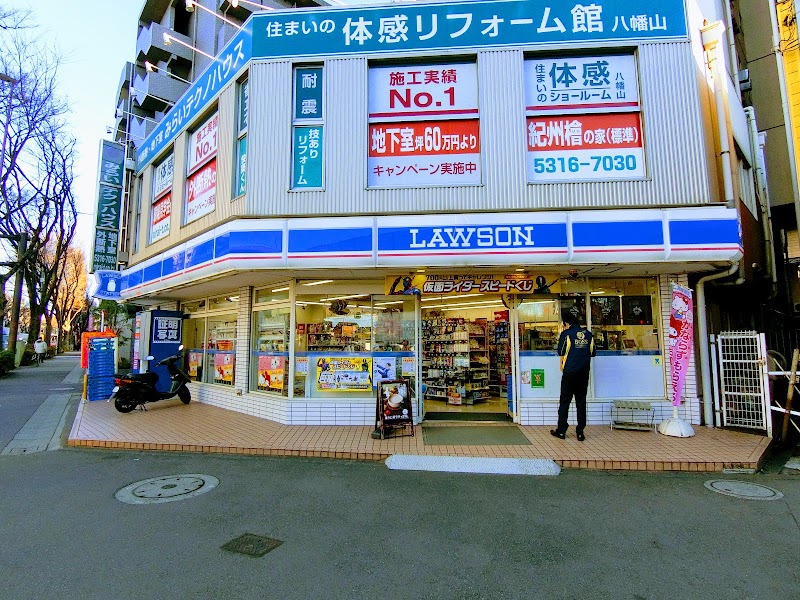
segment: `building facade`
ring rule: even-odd
[[[706,312],[702,293],[694,310],[673,300],[672,286],[701,287],[709,274],[750,276],[750,267],[763,252],[764,197],[756,176],[759,163],[756,122],[742,107],[724,44],[723,7],[713,3],[600,1],[591,4],[508,1],[298,9],[255,12],[238,27],[221,22],[214,39],[226,41],[202,69],[194,69],[190,85],[137,145],[124,234],[127,263],[119,273],[119,290],[124,301],[184,311],[183,337],[195,399],[287,424],[367,425],[375,423],[375,395],[380,381],[408,380],[414,421],[463,414],[492,414],[527,425],[555,424],[560,376],[555,346],[562,311],[570,310],[593,330],[598,345],[589,394],[589,423],[608,423],[614,399],[646,400],[657,407],[657,417],[671,416],[670,316],[694,314],[702,336]],[[680,415],[694,423],[713,422],[709,395],[701,390],[702,360],[687,364]]]

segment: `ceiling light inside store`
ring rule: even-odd
[[[274,293],[286,291],[290,291],[290,287],[288,286],[286,287],[279,288],[275,289],[272,289],[271,292]]]
[[[321,280],[319,281],[311,282],[301,284],[304,286],[313,286],[325,284],[329,283],[333,283],[334,280]]]
[[[339,300],[356,299],[354,298],[364,299],[368,299],[368,296],[361,294],[359,295],[351,295],[335,297],[331,297],[321,298],[320,300],[324,302]]]
[[[456,295],[440,296],[428,298],[423,298],[420,302],[430,302],[447,300],[451,299],[455,299],[471,297],[476,297],[483,296],[483,294],[477,293],[467,294]]]
[[[601,295],[605,293],[605,291],[603,290],[599,290],[595,291],[593,291],[592,290],[591,295]]]
[[[472,302],[443,304],[439,306],[430,307],[426,307],[426,310],[439,309],[446,310],[456,308],[477,308],[493,306],[501,306],[502,302],[499,300],[492,300],[490,301]]]

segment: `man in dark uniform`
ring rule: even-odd
[[[550,431],[551,435],[560,439],[564,439],[568,428],[567,418],[572,397],[575,397],[577,417],[576,433],[578,441],[585,441],[584,431],[586,424],[586,398],[589,378],[591,358],[596,355],[595,346],[592,333],[579,325],[577,317],[565,310],[562,315],[562,320],[566,327],[561,333],[558,344],[558,352],[561,357],[562,376],[557,429]]]

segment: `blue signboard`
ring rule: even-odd
[[[264,58],[440,50],[502,46],[608,42],[644,39],[685,39],[687,35],[684,0],[594,0],[590,3],[543,0],[495,0],[491,1],[371,7],[367,8],[314,10],[306,12],[259,13],[252,17],[254,58]]]
[[[158,124],[137,151],[137,168],[140,172],[171,143],[178,133],[186,127],[210,105],[225,85],[235,78],[243,66],[250,61],[252,54],[252,32],[250,19],[217,56],[212,64],[208,66]]]
[[[589,4],[543,0],[494,0],[490,1],[461,2],[345,9],[317,9],[310,11],[278,11],[253,14],[233,39],[197,79],[147,138],[137,152],[137,166],[139,173],[174,140],[177,134],[207,108],[226,84],[230,82],[250,59],[388,53],[515,46],[536,46],[552,44],[626,42],[642,40],[681,40],[687,38],[684,0],[594,0]]]
[[[294,120],[323,119],[323,70],[320,66],[319,68],[296,68],[295,73],[295,105]]]
[[[294,127],[292,189],[314,189],[323,187],[323,126],[310,126],[308,127]]]
[[[122,287],[122,273],[114,270],[99,270],[94,272],[95,278],[95,289],[92,294],[92,297],[102,300],[113,300],[117,301],[122,299],[120,294]]]

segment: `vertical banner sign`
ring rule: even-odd
[[[98,179],[95,232],[92,266],[92,271],[99,270],[115,270],[117,266],[118,234],[124,178],[124,171],[125,151],[123,145],[106,140],[102,140],[100,150],[98,169]]]
[[[481,180],[480,163],[480,137],[476,63],[385,67],[369,69],[369,140],[368,185],[372,187],[414,187],[418,186],[479,184]]]
[[[321,188],[323,184],[323,155],[322,151],[323,137],[323,126],[294,127],[293,154],[293,175],[292,188],[296,189],[313,188]]]
[[[675,407],[680,405],[686,374],[689,364],[694,344],[693,339],[693,307],[692,290],[673,283],[669,333],[670,361],[670,377],[672,384],[672,402]]]
[[[246,194],[247,148],[247,131],[249,115],[249,80],[244,80],[239,87],[239,102],[238,125],[238,131],[236,147],[236,155],[234,195],[239,196]]]
[[[600,181],[641,178],[645,176],[644,156],[636,63],[633,55],[607,55],[584,57],[564,57],[525,61],[524,69],[527,122],[527,161],[528,181],[536,183],[559,181]]]
[[[315,68],[299,68],[295,69],[295,86],[294,121],[311,119],[318,120],[323,120],[323,96],[322,92],[323,76],[323,70],[320,66]]]

